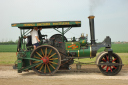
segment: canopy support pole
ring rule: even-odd
[[[64,28],[62,28],[62,42],[64,42]]]
[[[68,28],[64,31],[64,34],[69,31],[72,27],[70,27]]]
[[[59,32],[62,36],[62,42],[64,42],[64,34],[69,31],[72,27],[68,27],[70,28],[67,28],[65,31],[63,27],[62,29],[62,32],[61,32],[56,28],[52,28]]]

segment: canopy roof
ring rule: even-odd
[[[36,26],[41,27],[44,29],[47,28],[59,28],[72,27],[81,27],[81,21],[55,21],[53,22],[37,22],[23,23],[14,23],[10,25],[13,27],[17,27],[23,29],[31,29]]]

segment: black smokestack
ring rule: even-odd
[[[96,16],[90,16],[88,17],[89,19],[90,30],[91,40],[91,44],[95,44],[95,35],[94,22],[94,17]]]

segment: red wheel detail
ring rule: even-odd
[[[101,68],[103,69],[106,65],[105,65]]]
[[[112,73],[111,65],[110,68],[110,69]]]
[[[49,62],[49,57],[44,57],[40,60],[44,60],[43,61],[44,64],[48,64]]]
[[[113,68],[117,69],[114,65]]]
[[[107,72],[108,72],[109,66],[107,66],[106,71]]]
[[[113,60],[111,61],[113,62],[118,59],[116,58]]]
[[[102,60],[106,62],[105,58],[104,60],[103,58]]]
[[[109,59],[107,55],[106,56],[108,62],[109,60]]]

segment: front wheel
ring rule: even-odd
[[[30,61],[30,65],[37,63],[38,65],[37,65],[33,67],[32,66],[33,71],[34,71],[39,75],[53,75],[59,68],[61,64],[61,59],[60,54],[57,49],[52,46],[48,45],[43,45],[45,46],[40,46],[33,51],[31,55],[31,59],[32,58],[38,59],[43,61],[43,63],[38,64],[40,61],[32,60]]]
[[[98,65],[99,70],[105,75],[110,76],[112,76],[118,74],[122,68],[122,60],[121,59],[117,54],[113,53],[111,57],[109,55],[108,57],[108,52],[105,52],[101,53],[98,57],[96,61],[97,64],[106,63],[106,65]],[[113,59],[110,59],[111,58]],[[119,65],[116,65],[117,64]]]

